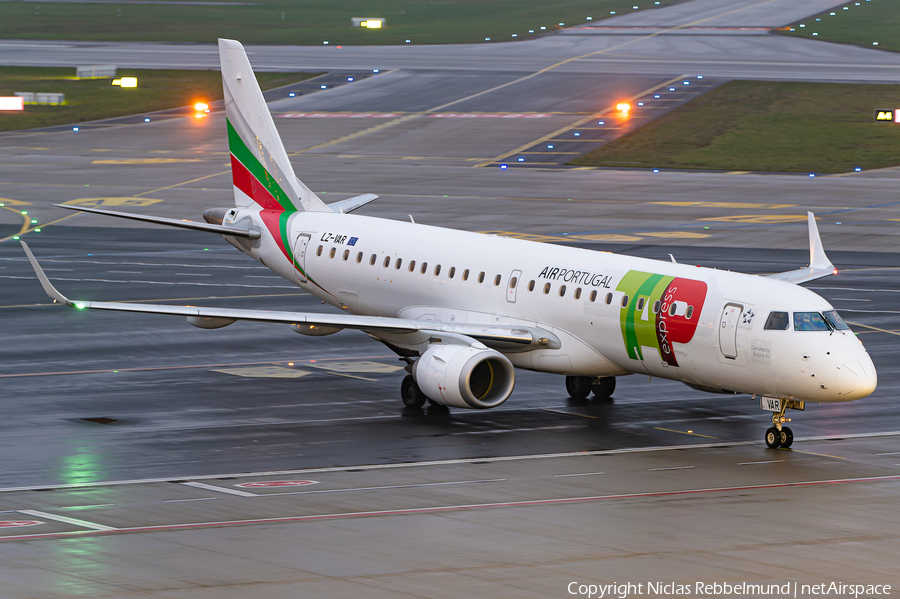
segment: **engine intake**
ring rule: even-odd
[[[514,369],[510,361],[497,351],[481,347],[446,345],[436,345],[428,349],[413,365],[412,374],[421,390],[429,399],[444,405],[461,408],[478,409],[494,408],[505,402],[512,393],[515,383]]]

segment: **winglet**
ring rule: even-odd
[[[20,241],[28,259],[38,278],[45,292],[50,297],[56,302],[63,303],[69,306],[75,306],[75,303],[64,296],[52,285],[28,246],[24,241]]]
[[[808,267],[791,271],[769,275],[767,277],[787,282],[798,284],[822,278],[830,275],[837,274],[837,270],[825,254],[813,212],[808,212],[808,224],[810,255]]]
[[[809,242],[810,250],[810,261],[809,266],[813,271],[826,270],[826,269],[835,270],[833,265],[826,255],[822,243],[817,227],[814,214],[808,211]]]

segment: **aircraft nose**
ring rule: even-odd
[[[851,400],[860,399],[869,395],[874,391],[877,385],[877,374],[870,357],[866,354],[859,359],[850,361],[841,366],[838,373],[838,387],[841,397],[845,400]]]

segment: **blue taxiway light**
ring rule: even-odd
[[[814,179],[815,175],[814,173],[811,173],[807,176]]]
[[[862,168],[860,167],[855,167],[854,171],[857,172],[861,172],[862,170]]]
[[[654,99],[659,99],[661,97],[660,94],[655,94],[654,97]]]
[[[580,132],[575,132],[574,135],[575,136],[577,137],[580,136]]]
[[[296,95],[296,93],[294,92],[290,92],[289,95],[289,97],[295,97]]]
[[[505,164],[500,166],[501,169],[507,169],[507,164],[506,166]]]
[[[149,117],[145,117],[144,120],[145,123],[147,123],[151,122],[151,119]]]
[[[519,157],[518,160],[518,162],[524,162],[525,159],[523,157]]]
[[[78,132],[80,130],[79,127],[76,126],[72,128],[73,132]]]

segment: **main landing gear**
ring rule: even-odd
[[[421,408],[425,405],[427,398],[423,392],[419,388],[415,380],[411,375],[407,375],[403,380],[401,386],[401,396],[404,406],[408,408]]]
[[[766,430],[765,440],[768,447],[773,449],[782,448],[789,448],[792,444],[794,439],[792,431],[789,427],[783,425],[784,422],[790,422],[790,419],[784,416],[786,410],[791,402],[788,400],[782,400],[781,404],[780,411],[773,411],[772,418],[773,426]]]
[[[566,389],[572,399],[583,400],[592,392],[597,399],[606,399],[610,398],[614,391],[616,386],[616,381],[615,377],[596,377],[566,376]]]
[[[403,380],[401,384],[401,396],[404,406],[404,415],[411,416],[426,414],[433,416],[449,415],[449,408],[426,397],[419,387],[415,380],[411,375],[407,375]],[[426,411],[421,410],[426,403],[430,404]]]

